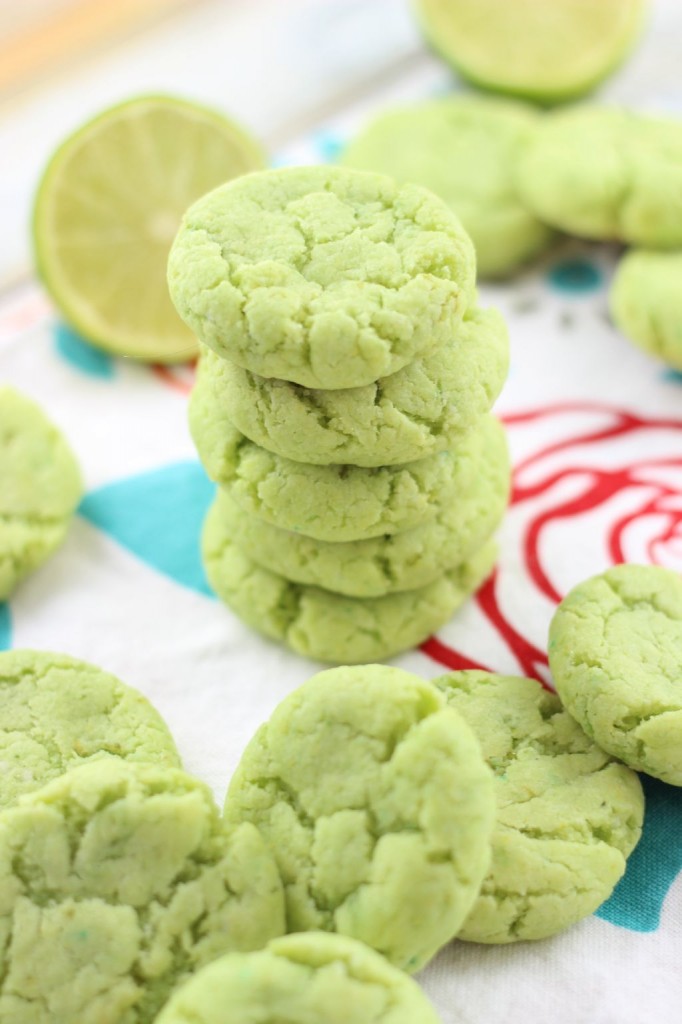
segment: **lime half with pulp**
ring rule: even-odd
[[[590,90],[616,67],[631,48],[644,23],[648,0],[413,0],[425,34],[435,49],[465,77],[481,87],[512,94],[545,103],[559,102],[576,97]]]
[[[166,283],[167,255],[186,208],[197,198],[227,180],[265,166],[265,155],[256,141],[226,117],[193,103],[170,97],[140,97],[107,110],[72,134],[53,155],[42,177],[35,200],[33,229],[37,269],[57,307],[69,324],[94,345],[116,354],[142,360],[173,363],[193,356],[197,342],[172,305]]]

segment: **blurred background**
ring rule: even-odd
[[[303,162],[308,158],[304,141],[319,132],[331,151],[346,120],[354,124],[388,102],[421,98],[453,88],[455,74],[425,46],[408,0],[31,0],[22,4],[0,3],[0,216],[3,230],[0,248],[0,295],[25,281],[30,272],[28,220],[34,187],[46,160],[61,139],[91,115],[117,101],[143,92],[169,92],[208,103],[243,122],[264,144],[277,162]],[[682,108],[682,4],[677,0],[655,0],[645,36],[627,64],[627,76],[617,72],[596,94],[634,105]]]

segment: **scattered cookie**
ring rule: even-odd
[[[285,889],[288,931],[316,930],[335,931],[366,942],[404,970],[417,971],[458,931],[474,901],[489,863],[494,804],[492,780],[471,730],[430,683],[395,668],[379,665],[364,665],[354,669],[343,666],[318,674],[284,700],[250,742],[231,781],[224,810],[227,822],[251,822],[259,828],[277,860]]]
[[[286,936],[271,942],[263,951],[247,954],[228,954],[202,970],[173,996],[158,1018],[155,1024],[242,1024],[246,1021],[292,1021],[316,1024],[439,1024],[439,1017],[417,984],[371,949],[349,938],[322,932],[309,932]]]
[[[594,239],[615,240],[646,247],[659,248],[682,247],[682,203],[678,200],[682,190],[682,122],[671,118],[657,118],[613,107],[580,106],[545,116],[519,161],[518,184],[523,201],[540,218],[555,227],[576,235]]]
[[[366,387],[333,392],[311,390],[283,381],[256,376],[204,349],[200,363],[198,378],[191,400],[193,420],[210,424],[211,437],[220,439],[226,431],[222,424],[234,426],[255,443],[288,459],[313,464],[350,464],[366,467],[394,465],[421,459],[450,448],[475,421],[490,410],[502,387],[508,370],[509,344],[505,322],[496,310],[475,310],[446,345],[394,374]]]
[[[617,327],[636,345],[682,372],[682,252],[658,252],[650,250],[634,250],[626,254],[619,263],[612,284],[610,295],[611,312]]]
[[[475,261],[472,244],[455,215],[437,196],[415,185],[400,186],[383,176],[330,167],[293,167],[250,174],[210,192],[188,209],[169,256],[168,277],[171,296],[179,313],[204,344],[259,376],[280,378],[313,388],[351,388],[367,385],[450,340],[466,309],[473,304]]]
[[[420,588],[434,581],[446,570],[454,568],[472,556],[490,537],[499,524],[507,506],[510,484],[510,469],[505,435],[502,426],[491,418],[487,423],[490,428],[475,480],[468,489],[454,500],[445,498],[436,517],[429,522],[397,534],[350,542],[322,541],[288,531],[246,515],[225,490],[218,495],[215,514],[223,519],[223,528],[243,553],[255,563],[294,582],[323,588],[338,594],[364,598]]]
[[[497,803],[497,823],[493,838],[492,864],[479,895],[458,937],[474,942],[503,943],[549,937],[594,912],[609,895],[625,869],[626,860],[639,839],[643,818],[643,794],[637,774],[613,760],[591,741],[561,705],[560,699],[533,680],[464,670],[434,680],[450,706],[460,713],[474,731],[486,760],[494,772]]]
[[[474,479],[487,438],[495,428],[487,417],[477,424],[451,449],[414,462],[395,466],[368,468],[345,465],[319,466],[298,462],[276,455],[253,443],[225,420],[217,422],[199,415],[205,405],[190,401],[190,426],[200,457],[209,476],[223,487],[244,512],[274,525],[324,541],[353,541],[397,533],[433,520],[445,501],[456,501]]]
[[[549,637],[549,661],[556,688],[567,709],[599,746],[631,767],[675,785],[682,786],[682,579],[677,573],[656,566],[628,564],[619,565],[574,587],[563,600],[552,619]]]
[[[0,1019],[18,1024],[69,1024],[105,1021],[109,1024],[149,1024],[177,984],[225,952],[256,950],[284,931],[282,886],[273,860],[253,825],[226,826],[221,820],[208,788],[176,769],[104,759],[73,770],[0,813],[0,925],[4,939],[0,953]]]
[[[6,599],[23,579],[44,562],[58,548],[65,538],[72,515],[81,497],[82,485],[80,473],[75,457],[61,434],[47,418],[37,404],[8,386],[0,386],[0,601]]]
[[[180,759],[174,742],[161,716],[141,694],[95,666],[62,654],[24,650],[0,652],[0,763],[2,767],[2,785],[0,789],[0,808],[10,805],[24,794],[39,788],[70,769],[89,761],[108,756],[172,767],[180,767]]]
[[[350,598],[320,588],[293,583],[282,576],[259,566],[236,545],[215,502],[208,514],[202,538],[202,553],[208,580],[216,595],[247,624],[272,639],[284,642],[297,653],[323,661],[350,664],[381,660],[417,645],[446,623],[471,594],[476,591],[493,569],[497,549],[491,541],[461,566],[447,571],[433,582],[417,590],[400,592],[376,598]]]
[[[539,116],[533,108],[520,103],[473,95],[460,94],[389,110],[380,114],[349,144],[342,156],[344,165],[388,174],[400,181],[410,181],[428,188],[445,200],[460,218],[474,244],[478,274],[484,277],[505,275],[540,253],[552,238],[551,230],[523,205],[518,196],[515,168],[519,156],[531,137]]]

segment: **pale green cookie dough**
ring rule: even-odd
[[[589,91],[617,67],[630,49],[642,28],[649,0],[412,0],[425,34],[436,50],[465,77],[481,87],[526,97],[544,103],[561,102]]]
[[[565,706],[597,744],[630,767],[682,787],[682,577],[658,566],[619,565],[574,587],[559,605],[551,624],[549,638],[549,663],[558,692]]]
[[[4,1024],[150,1024],[176,985],[225,952],[257,950],[285,930],[282,887],[273,859],[253,825],[229,826],[222,822],[208,788],[177,769],[106,759],[75,769],[0,813],[0,929],[4,939],[0,953],[0,1018]]]
[[[208,513],[202,539],[202,552],[208,580],[218,597],[249,625],[272,639],[283,641],[297,653],[323,661],[351,664],[384,659],[420,643],[449,620],[454,612],[480,585],[492,570],[496,555],[495,544],[488,543],[467,562],[420,589],[392,594],[377,598],[349,598],[318,588],[294,583],[271,571],[260,567],[237,546],[215,503]]]
[[[284,883],[288,931],[333,930],[367,943],[405,971],[416,971],[457,933],[475,898],[490,861],[490,841],[495,811],[492,780],[471,730],[431,684],[401,670],[379,665],[364,665],[354,668],[344,666],[318,674],[282,701],[250,742],[231,781],[225,805],[227,821],[255,823],[274,853]]]
[[[611,312],[617,327],[638,346],[677,369],[682,371],[682,252],[660,252],[643,250],[626,253],[618,265],[610,293]]]
[[[504,320],[496,310],[475,310],[446,345],[392,375],[365,387],[332,392],[307,389],[291,383],[258,377],[204,349],[192,398],[192,419],[212,424],[213,438],[221,438],[230,423],[255,443],[283,457],[312,464],[350,464],[366,467],[393,465],[418,460],[450,448],[475,421],[490,410],[502,387],[508,370],[509,342]]]
[[[553,233],[521,203],[517,192],[515,169],[518,158],[532,136],[539,114],[531,107],[515,102],[461,94],[390,110],[380,114],[349,144],[342,157],[344,165],[389,174],[401,181],[411,181],[428,188],[445,200],[460,218],[474,245],[479,276],[497,276],[509,273],[545,249]]]
[[[625,869],[625,862],[640,837],[645,802],[637,774],[612,759],[590,740],[562,706],[560,700],[534,680],[462,670],[433,681],[452,708],[459,712],[477,735],[484,757],[494,772],[497,807],[492,863],[479,895],[458,937],[472,942],[503,943],[549,937],[594,912],[609,895]]]
[[[477,478],[457,498],[444,500],[437,516],[429,522],[397,534],[350,542],[321,541],[284,530],[245,514],[226,491],[218,494],[216,514],[222,517],[224,529],[243,553],[257,564],[294,582],[314,586],[353,597],[379,597],[385,594],[417,589],[434,581],[446,570],[456,567],[474,554],[497,528],[507,505],[510,482],[510,469],[504,430],[492,417],[488,422],[491,429],[481,455]]]
[[[223,419],[217,422],[202,415],[205,405],[190,402],[190,427],[200,456],[209,476],[223,487],[244,512],[277,526],[324,541],[352,541],[396,533],[433,520],[445,501],[456,501],[473,480],[491,428],[485,416],[453,448],[414,462],[395,466],[368,468],[345,465],[315,466],[278,456],[253,443]]]
[[[594,239],[616,240],[639,246],[658,248],[682,247],[682,121],[671,118],[657,118],[614,107],[579,106],[545,116],[520,160],[518,167],[518,186],[523,200],[538,217],[555,227],[576,235]]]
[[[177,311],[201,340],[219,354],[262,376],[280,378],[314,388],[347,388],[367,385],[449,340],[467,308],[474,303],[475,259],[472,244],[455,215],[437,196],[415,185],[398,186],[391,178],[347,169],[323,167],[294,167],[256,173],[238,178],[207,194],[189,209],[169,255],[168,284]]]
[[[253,1021],[283,1024],[439,1024],[438,1016],[418,985],[364,944],[345,937],[321,932],[309,932],[282,937],[271,942],[264,951],[247,954],[229,954],[203,969],[172,997],[154,1024],[242,1024]]]
[[[10,387],[0,385],[0,601],[6,599],[23,579],[46,560],[64,540],[74,511],[81,497],[82,485],[80,473],[75,457],[61,434],[46,417],[38,405]]]
[[[180,766],[180,759],[174,742],[161,716],[141,694],[95,666],[61,654],[24,650],[14,650],[0,654],[0,808],[10,805],[20,796],[39,788],[68,770],[86,762],[107,756],[153,763],[171,768]]]

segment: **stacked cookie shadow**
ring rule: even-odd
[[[491,570],[496,550],[490,539],[507,506],[509,467],[504,432],[489,412],[508,371],[508,338],[503,320],[495,311],[476,308],[474,251],[458,220],[443,202],[417,185],[400,187],[384,176],[336,168],[294,168],[251,175],[214,191],[189,210],[171,253],[168,279],[176,306],[202,342],[197,380],[190,404],[191,432],[208,475],[221,486],[203,532],[203,554],[208,577],[218,596],[250,625],[307,655],[330,661],[358,662],[380,659],[421,641],[445,622]]]

